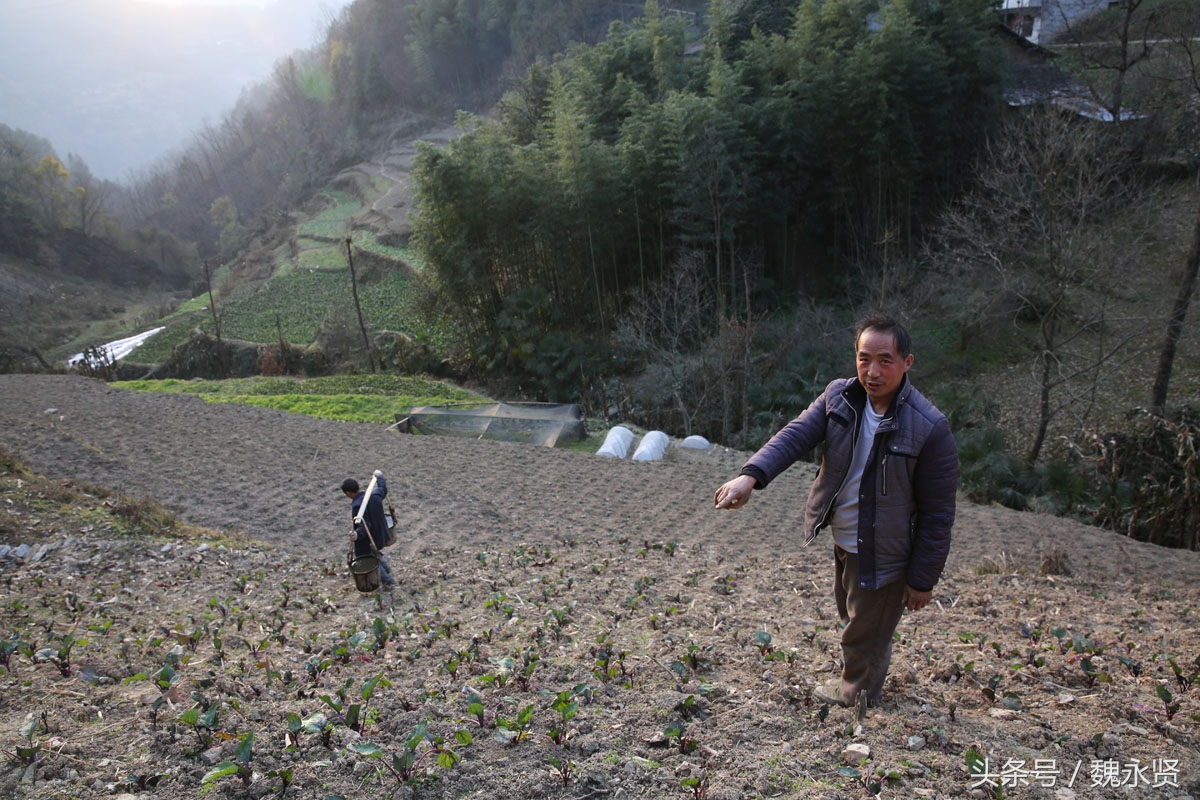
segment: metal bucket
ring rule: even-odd
[[[361,592],[372,592],[378,589],[380,585],[380,578],[379,567],[380,559],[375,556],[365,555],[354,558],[350,563],[350,571],[354,578],[357,590]]]

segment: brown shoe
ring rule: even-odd
[[[841,691],[841,679],[832,679],[817,686],[813,691],[813,697],[826,704],[845,707],[848,705],[843,698]]]

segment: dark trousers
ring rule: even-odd
[[[842,699],[849,705],[853,704],[860,692],[866,692],[868,705],[878,705],[889,665],[894,632],[902,615],[905,584],[901,579],[874,591],[859,587],[858,556],[835,546],[835,596],[839,615],[845,625],[840,639],[844,663],[841,684]]]

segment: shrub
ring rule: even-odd
[[[0,446],[0,474],[9,474],[22,475],[25,471],[22,462],[6,448]]]
[[[123,523],[123,527],[132,535],[160,535],[174,531],[177,525],[175,516],[152,501],[123,495],[109,501],[111,513]]]
[[[1038,574],[1042,576],[1070,576],[1072,573],[1069,563],[1069,557],[1066,551],[1059,549],[1053,549],[1042,556],[1039,566]]]
[[[998,503],[1017,510],[1036,510],[1059,515],[1069,514],[1086,504],[1088,485],[1086,470],[1081,462],[1057,459],[1045,463],[1029,464],[1009,451],[1004,431],[996,424],[997,409],[993,400],[977,393],[965,393],[960,390],[951,390],[935,400],[939,407],[948,417],[957,442],[960,462],[960,485],[969,499],[979,503]]]
[[[1128,414],[1131,424],[1128,430],[1103,434],[1093,434],[1091,439],[1093,478],[1099,496],[1094,508],[1094,521],[1137,539],[1167,546],[1196,550],[1200,542],[1200,408],[1186,406],[1176,410],[1169,416],[1157,416],[1143,409],[1135,409]]]
[[[305,374],[305,350],[286,342],[276,343],[262,348],[259,363],[259,374],[266,376],[301,375]]]

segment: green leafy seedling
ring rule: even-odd
[[[289,767],[272,770],[267,773],[267,777],[271,779],[279,778],[281,786],[281,795],[285,793],[294,780],[294,768]]]
[[[21,641],[19,633],[13,633],[10,639],[0,640],[0,664],[4,667],[6,672],[11,673],[12,669],[12,660],[14,656],[23,654],[28,657],[32,657],[32,649],[30,644]]]
[[[515,669],[515,663],[512,657],[508,656],[494,657],[489,659],[496,669],[493,673],[480,677],[485,684],[493,684],[499,687],[504,687],[513,676]]]
[[[193,730],[197,736],[201,747],[207,748],[210,744],[217,725],[219,702],[213,702],[202,715],[198,708],[193,707],[184,711],[179,717],[179,721]]]
[[[72,670],[70,656],[72,649],[77,645],[87,645],[87,639],[78,639],[71,633],[66,633],[60,637],[58,647],[50,647],[39,649],[34,655],[34,662],[53,662],[64,677],[70,677]]]
[[[1171,656],[1167,660],[1176,678],[1177,683],[1180,690],[1186,692],[1200,677],[1200,669],[1196,671],[1186,674],[1175,656]],[[1199,668],[1200,668],[1200,655],[1192,662]]]
[[[1088,687],[1093,687],[1098,682],[1107,682],[1108,675],[1096,669],[1090,657],[1083,657],[1080,661],[1080,665],[1085,677]]]
[[[456,765],[461,759],[452,749],[446,746],[444,738],[428,734],[428,722],[420,722],[403,741],[401,752],[392,756],[390,762],[384,759],[384,752],[379,746],[369,743],[361,743],[350,747],[354,752],[367,758],[380,759],[399,783],[406,784],[417,774],[424,760],[430,756],[435,757],[437,765],[448,769]],[[455,737],[460,744],[470,744],[470,733],[461,730]],[[428,743],[428,747],[422,749],[422,745]]]
[[[532,650],[522,651],[522,667],[516,674],[515,679],[519,688],[523,691],[529,691],[531,687],[533,675],[540,663],[540,658],[537,653]]]
[[[334,726],[323,713],[318,712],[303,718],[293,712],[289,712],[287,716],[288,734],[286,738],[287,745],[290,746],[298,742],[301,735],[321,735],[324,746],[329,747]]]
[[[388,626],[383,619],[377,617],[373,620],[372,627],[372,633],[375,639],[374,645],[371,649],[376,652],[382,651],[385,647],[391,636],[391,632]]]
[[[450,676],[451,680],[456,680],[459,667],[461,666],[461,661],[455,653],[449,657],[438,666],[439,671],[444,672]]]
[[[559,718],[551,728],[548,737],[557,745],[562,746],[565,740],[568,723],[578,714],[579,702],[575,699],[576,693],[570,690],[564,690],[556,695],[551,708],[559,714]]]
[[[226,657],[223,646],[224,642],[222,635],[222,628],[218,626],[212,632],[211,640],[219,661],[223,663],[226,659]]]
[[[535,707],[531,704],[521,709],[515,719],[497,719],[495,737],[499,741],[510,744],[517,744],[529,734]]]
[[[703,707],[697,704],[697,699],[695,695],[689,694],[686,698],[675,705],[673,709],[685,719],[690,719],[694,718],[703,720],[708,718],[711,715]]]
[[[681,754],[687,755],[695,751],[698,746],[695,735],[693,730],[685,728],[683,724],[679,722],[673,722],[666,727],[663,733],[669,744],[676,746]]]
[[[707,774],[683,779],[681,782],[682,787],[691,791],[694,800],[703,800],[707,795],[709,784],[709,780]]]
[[[333,666],[333,660],[328,658],[322,658],[314,655],[305,661],[305,669],[312,684],[317,684],[321,682],[322,676]]]
[[[1124,665],[1132,677],[1138,677],[1142,674],[1143,667],[1142,663],[1125,656],[1116,653],[1117,660]]]
[[[988,788],[997,800],[1002,800],[1005,796],[1002,786],[998,783],[990,780],[987,760],[973,747],[968,749],[964,755],[964,761],[970,776],[981,782],[988,781]]]
[[[361,732],[364,725],[368,720],[367,710],[374,693],[379,687],[392,685],[382,673],[365,681],[359,693],[362,703],[352,702],[349,698],[350,690],[353,684],[353,678],[348,678],[343,686],[337,692],[335,698],[325,694],[319,698],[341,716],[346,726],[357,732]]]
[[[564,787],[568,786],[571,779],[578,773],[579,769],[578,765],[574,762],[568,759],[561,759],[553,755],[548,759],[551,766],[551,771],[560,778]]]
[[[111,628],[114,621],[112,618],[106,618],[101,621],[87,625],[87,630],[98,633],[102,636],[106,636]]]
[[[37,761],[41,748],[41,742],[34,738],[40,725],[44,731],[46,727],[47,712],[43,711],[39,716],[30,718],[23,723],[19,730],[25,744],[16,746],[12,751],[2,751],[14,761],[27,767]]]
[[[235,775],[241,779],[243,787],[249,787],[253,781],[253,772],[250,766],[254,736],[253,732],[248,732],[242,737],[231,761],[222,762],[204,776],[201,781],[202,793],[206,793],[214,789],[218,780],[222,778]]]
[[[480,728],[490,727],[494,715],[488,713],[481,697],[478,694],[472,693],[468,697],[468,712]]]
[[[1164,686],[1160,684],[1156,686],[1156,693],[1164,705],[1165,712],[1168,720],[1172,720],[1180,709],[1181,705],[1179,701],[1175,699],[1171,692]]]
[[[710,667],[711,662],[704,653],[707,648],[702,648],[694,643],[687,644],[686,663],[693,673],[698,673]]]

